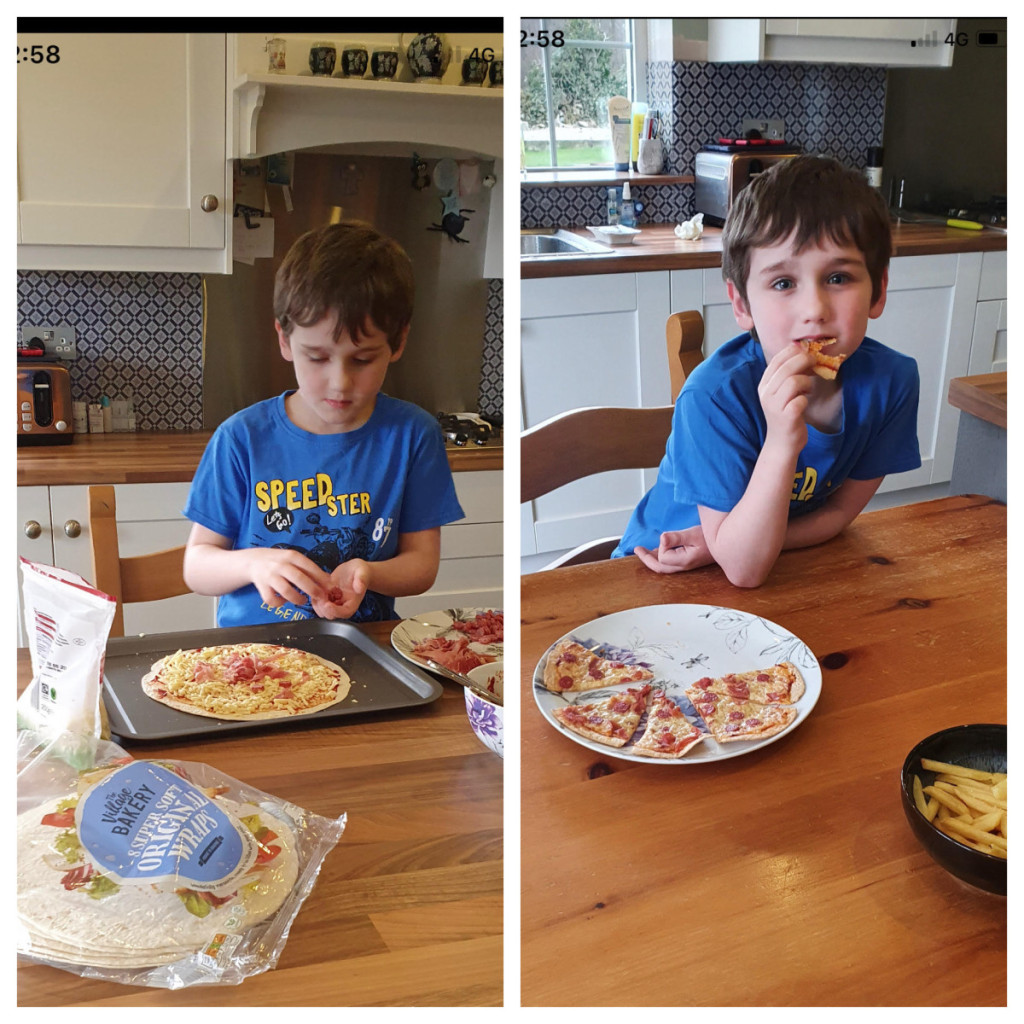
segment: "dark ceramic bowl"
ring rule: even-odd
[[[1007,726],[998,724],[972,724],[950,728],[933,734],[916,745],[906,757],[901,774],[901,795],[904,812],[914,834],[931,857],[954,876],[983,890],[1006,896],[1007,861],[957,842],[933,826],[917,809],[912,794],[913,775],[918,774],[924,787],[933,783],[935,773],[920,768],[921,757],[985,771],[1005,772],[1007,764]]]

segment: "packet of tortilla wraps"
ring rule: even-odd
[[[33,733],[22,731],[18,743],[17,892],[19,958],[87,977],[133,985],[173,989],[205,984],[236,984],[276,966],[297,913],[313,888],[323,862],[344,831],[346,816],[324,818],[199,763],[164,759],[134,759],[115,743],[98,741],[96,765],[80,771],[45,753],[48,744]]]
[[[102,696],[103,666],[107,639],[116,608],[116,599],[92,587],[85,579],[70,571],[21,558],[25,623],[33,671],[32,681],[18,700],[18,724],[61,744],[54,752],[79,769],[91,764],[97,738],[109,738]]]

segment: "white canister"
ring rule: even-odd
[[[661,138],[651,138],[649,139],[639,139],[639,145],[637,163],[638,173],[647,174],[658,174],[662,172],[664,165],[664,150]]]

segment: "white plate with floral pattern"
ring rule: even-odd
[[[705,733],[705,739],[680,758],[652,758],[634,753],[631,745],[643,735],[647,716],[642,719],[631,740],[621,749],[592,741],[563,728],[552,715],[553,709],[573,703],[588,703],[629,688],[625,685],[578,693],[554,694],[543,686],[543,672],[548,652],[540,659],[533,676],[534,698],[543,716],[565,737],[605,756],[661,765],[701,763],[744,755],[783,738],[806,719],[820,696],[822,680],[820,666],[807,644],[780,625],[753,614],[725,607],[685,604],[651,605],[614,613],[583,624],[557,640],[574,640],[602,657],[650,669],[656,676],[650,685],[664,690],[680,707],[688,719]],[[798,716],[785,730],[766,739],[717,743],[683,691],[698,680],[767,667],[785,661],[795,663],[805,682],[805,692],[795,704]]]

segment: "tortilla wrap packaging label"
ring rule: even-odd
[[[101,692],[106,644],[116,608],[116,599],[93,588],[86,580],[70,571],[21,559],[26,630],[34,677],[18,701],[18,724],[60,743],[54,753],[78,768],[91,765],[97,739],[109,737]]]
[[[66,762],[39,752],[53,747],[36,733],[19,732],[17,847],[18,950],[20,959],[57,967],[85,977],[170,989],[202,984],[237,984],[276,965],[297,914],[313,888],[325,857],[341,838],[347,817],[323,818],[196,762],[133,759],[114,743],[98,741],[96,766],[76,772]]]

